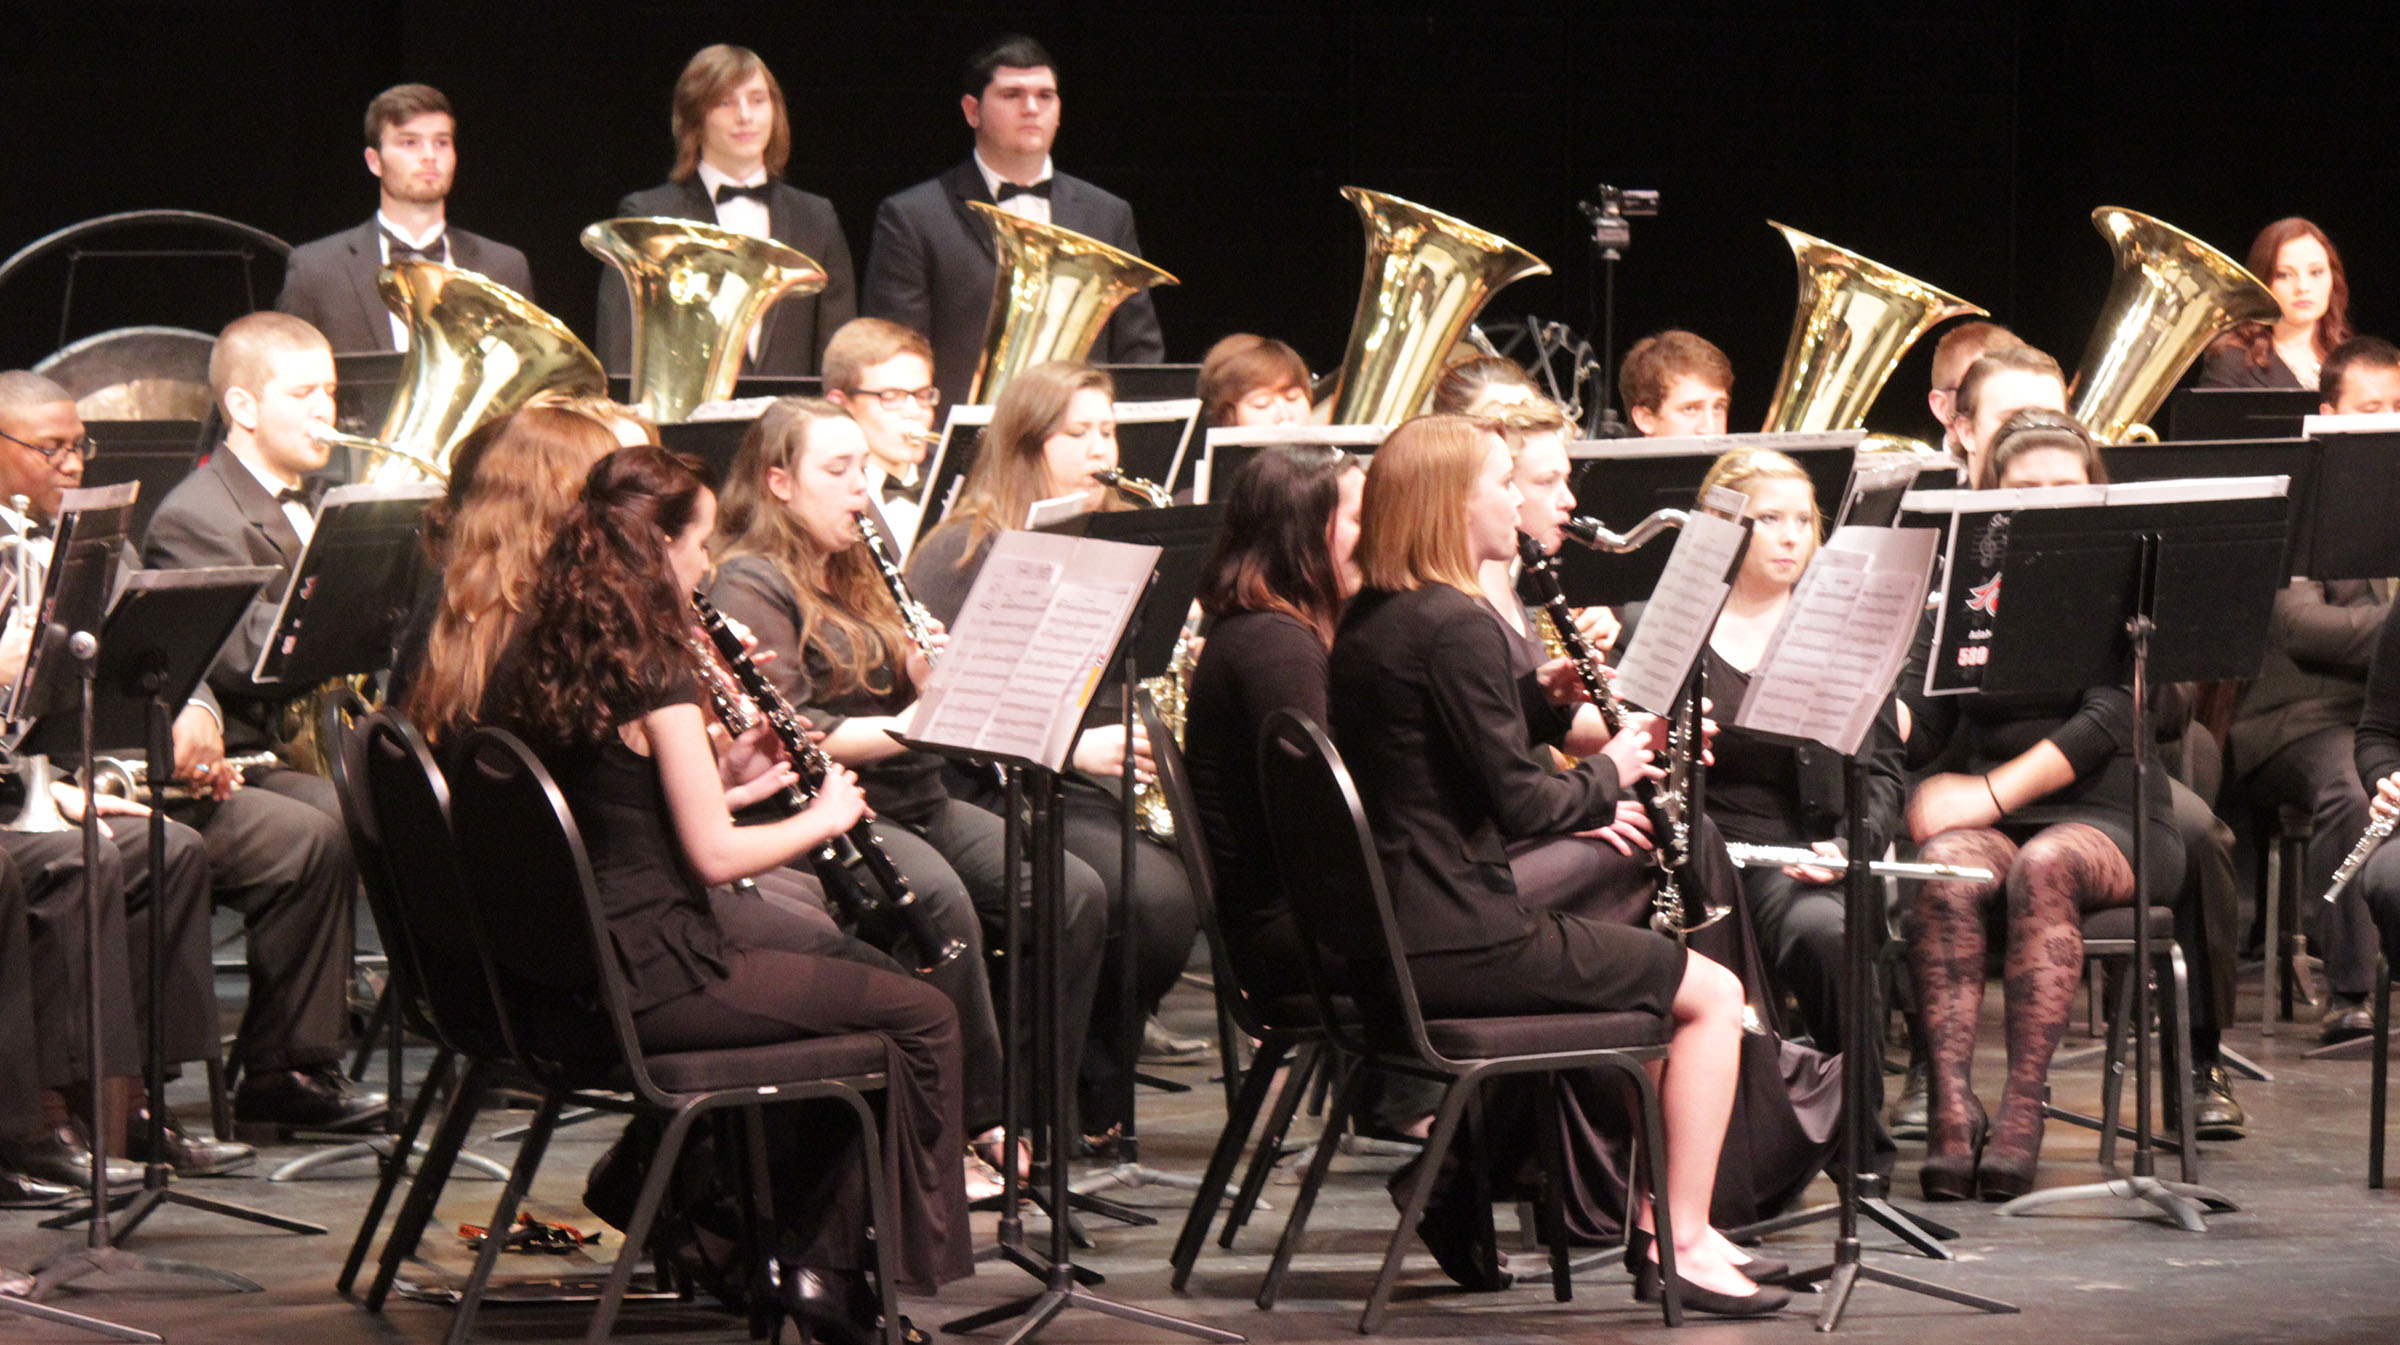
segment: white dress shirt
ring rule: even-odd
[[[312,510],[299,500],[281,500],[279,506],[303,545],[307,544],[313,536],[314,518]],[[247,470],[272,497],[288,488],[285,483],[237,454],[233,454],[235,460]],[[232,455],[232,450],[226,447],[225,452]]]
[[[771,212],[766,202],[752,197],[736,197],[720,202],[715,199],[719,185],[750,187],[765,185],[769,178],[763,166],[743,178],[735,178],[720,171],[703,159],[697,164],[697,179],[713,205],[716,223],[727,230],[764,240],[771,239]],[[746,345],[747,355],[754,361],[758,354],[761,330],[764,325],[763,318],[749,333]]]
[[[923,506],[920,498],[901,496],[887,497],[882,494],[885,485],[891,478],[881,461],[870,456],[864,466],[868,489],[885,526],[884,531],[895,553],[895,559],[905,559],[922,516]],[[907,476],[900,478],[902,485],[914,488],[921,497],[923,487],[922,466],[911,468]]]
[[[390,265],[390,240],[395,237],[412,247],[436,254],[436,259],[447,265],[454,264],[446,231],[446,220],[438,222],[422,237],[414,237],[380,210],[375,214],[379,229],[377,241],[380,265]],[[396,352],[408,351],[410,330],[408,322],[395,314],[388,317],[393,337],[393,347]]]
[[[976,168],[982,176],[988,192],[1001,209],[1025,219],[1042,224],[1053,223],[1051,204],[1049,197],[1021,194],[1012,196],[1003,201],[999,193],[1004,180],[976,151],[973,156]],[[1047,155],[1032,186],[1050,182],[1054,175],[1052,160]]]

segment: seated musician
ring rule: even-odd
[[[1634,427],[1643,437],[1721,435],[1727,431],[1733,373],[1730,361],[1717,346],[1692,332],[1671,329],[1644,338],[1629,349],[1620,367],[1619,393]]]
[[[1202,424],[1214,427],[1303,425],[1311,421],[1310,378],[1307,366],[1297,351],[1282,341],[1247,333],[1236,333],[1214,343],[1202,359],[1196,392],[1202,403]]]
[[[1003,389],[954,507],[909,557],[905,579],[936,620],[954,621],[999,532],[1023,527],[1034,502],[1081,494],[1097,511],[1128,507],[1122,496],[1092,475],[1117,468],[1112,381],[1107,373],[1081,361],[1052,361],[1021,372]],[[1131,894],[1124,889],[1120,845],[1120,786],[1126,743],[1112,681],[1094,696],[1093,723],[1078,738],[1066,798],[1065,844],[1070,856],[1096,873],[1115,913],[1130,899],[1136,904],[1141,947],[1134,953],[1139,1011],[1148,1016],[1181,974],[1197,934],[1198,914],[1186,876],[1172,849],[1145,835],[1137,836]],[[1092,1021],[1096,1030],[1083,1059],[1081,1116],[1087,1133],[1100,1134],[1120,1120],[1124,1076],[1136,1063],[1123,1059],[1117,1031],[1120,977],[1113,940],[1109,961],[1101,970]],[[997,812],[997,788],[953,772],[952,791]],[[1138,780],[1151,777],[1147,740],[1137,721],[1131,746]]]
[[[2321,385],[2324,361],[2354,333],[2348,316],[2349,287],[2340,254],[2322,228],[2305,218],[2289,217],[2270,224],[2257,235],[2246,260],[2250,273],[2267,284],[2280,309],[2273,322],[2245,322],[2223,335],[2207,351],[2198,387],[2309,389]]]
[[[1951,423],[1956,416],[1958,391],[1968,368],[1983,355],[2003,346],[2022,343],[2013,332],[2000,324],[1984,321],[1972,321],[1951,326],[1936,344],[1931,365],[1932,384],[1928,392],[1928,405],[1942,434],[1941,449],[1965,465],[1965,454],[1955,438]]]
[[[1448,365],[1437,379],[1429,405],[1434,414],[1490,415],[1503,405],[1533,400],[1542,395],[1530,375],[1514,360],[1498,355],[1468,358]]]
[[[1648,886],[1644,862],[1576,835],[1621,824],[1627,783],[1650,765],[1647,728],[1618,735],[1601,753],[1560,774],[1533,761],[1526,688],[1476,583],[1477,566],[1515,555],[1519,505],[1506,441],[1467,417],[1431,416],[1401,425],[1373,456],[1365,486],[1356,559],[1364,585],[1342,618],[1328,661],[1329,728],[1359,786],[1387,875],[1418,995],[1429,1017],[1641,1010],[1670,1017],[1674,1030],[1662,1086],[1676,1255],[1687,1307],[1735,1316],[1773,1312],[1789,1299],[1785,1290],[1758,1287],[1740,1269],[1748,1258],[1710,1228],[1711,1197],[1734,1095],[1743,1008],[1739,981],[1722,966],[1651,931],[1588,915]],[[1490,1288],[1473,1247],[1486,1212],[1472,1208],[1467,1160],[1455,1154],[1418,1231],[1452,1275],[1471,1287]],[[1538,890],[1514,876],[1559,844],[1583,850],[1575,866],[1545,866],[1557,882]],[[1636,1292],[1657,1292],[1655,1264],[1629,1234],[1629,1258],[1641,1269]],[[1570,721],[1554,709],[1543,729],[1554,739]]]
[[[964,1117],[979,1164],[1001,1163],[1002,1044],[983,955],[988,933],[996,941],[1009,906],[1000,816],[947,793],[942,758],[904,748],[886,731],[902,729],[930,667],[931,650],[919,651],[855,521],[870,499],[865,473],[869,439],[856,419],[828,400],[789,398],[774,403],[745,437],[729,473],[712,547],[719,566],[706,588],[709,600],[756,638],[765,676],[826,735],[820,745],[831,758],[858,772],[885,849],[944,938],[963,943],[965,952],[925,976],[956,1005],[965,1042]],[[1071,979],[1066,1000],[1072,1021],[1089,1022],[1105,933],[1102,883],[1088,867],[1070,860],[1064,966]],[[902,934],[885,911],[865,917],[861,936],[886,947]],[[831,356],[866,322],[861,318],[837,336]],[[893,954],[905,961],[931,953],[914,947]],[[970,1163],[970,1177],[988,1180],[987,1172]]]
[[[901,974],[815,953],[816,935],[761,901],[730,922],[704,890],[789,863],[860,821],[865,801],[847,770],[832,770],[807,810],[767,825],[735,826],[731,812],[793,782],[790,763],[716,754],[701,705],[688,595],[705,577],[716,503],[689,460],[646,445],[603,457],[540,560],[524,619],[488,680],[479,720],[508,727],[540,753],[577,817],[627,981],[635,1028],[644,1048],[662,1052],[753,1045],[850,1032],[882,1032],[898,1052],[883,1110],[898,1197],[897,1225],[871,1229],[858,1134],[845,1121],[820,1125],[808,1110],[773,1117],[774,1227],[768,1231],[787,1310],[845,1340],[865,1339],[876,1312],[868,1275],[880,1247],[913,1293],[971,1273],[969,1233],[958,1164],[960,1047],[955,1013],[940,993]]]
[[[902,557],[913,543],[924,506],[920,469],[937,434],[935,428],[941,397],[933,378],[932,347],[923,335],[899,324],[878,318],[857,318],[836,330],[826,349],[823,368],[826,399],[849,413],[867,439],[864,477],[884,534]]]
[[[748,340],[743,372],[787,376],[815,374],[833,332],[856,314],[857,296],[851,253],[833,205],[825,197],[801,190],[784,180],[792,140],[783,91],[758,54],[747,48],[718,43],[693,54],[675,83],[671,120],[676,155],[665,184],[627,194],[617,203],[616,216],[689,219],[796,249],[821,267],[828,278],[821,292],[783,297],[758,321]],[[613,268],[602,268],[594,351],[612,373],[631,367],[632,317],[627,287]]]
[[[1931,1058],[1931,1131],[1920,1183],[1928,1200],[2011,1199],[2032,1189],[2043,1135],[2048,1066],[2066,1027],[2082,968],[2081,918],[2095,911],[2132,902],[2135,781],[2131,695],[2124,686],[2103,686],[2065,694],[1923,696],[1925,642],[1899,684],[1915,725],[1912,741],[1961,767],[1927,776],[1917,783],[1905,816],[1924,860],[1991,869],[1994,881],[1929,880],[1904,896],[1903,927]],[[1977,447],[1987,487],[2081,485],[2106,479],[2098,448],[2081,425],[2062,412],[2024,409]],[[1972,1087],[1971,1070],[1984,986],[1987,921],[1997,910],[2006,912],[2007,1075],[1991,1122]],[[2186,863],[2163,767],[2152,757],[2148,854],[2152,892],[2176,891]]]
[[[2056,360],[2038,349],[2020,343],[1993,347],[1966,367],[1953,400],[1954,413],[1949,423],[1950,437],[1966,466],[1965,481],[1970,486],[1989,486],[1983,475],[1983,453],[2000,425],[2020,410],[2030,408],[2066,413],[2068,408],[2065,378]]]
[[[1846,851],[1846,798],[1839,758],[1821,748],[1772,741],[1737,727],[1725,727],[1715,738],[1707,780],[1708,815],[1729,841],[1814,850],[1835,863],[1830,867],[1750,865],[1740,877],[1766,965],[1776,985],[1796,999],[1805,1031],[1822,1050],[1841,1050],[1846,958],[1842,860]],[[1719,457],[1702,483],[1701,494],[1720,486],[1748,496],[1752,536],[1703,655],[1707,695],[1723,714],[1739,706],[1817,546],[1822,525],[1811,480],[1797,461],[1768,449],[1738,449]],[[1895,699],[1887,697],[1862,750],[1867,773],[1865,811],[1868,857],[1880,857],[1897,830],[1905,786]],[[1880,1094],[1880,1069],[1868,1068],[1872,1094]]]
[[[2364,705],[2370,661],[2390,612],[2392,595],[2388,581],[2295,579],[2276,596],[2266,661],[2258,677],[2247,684],[2228,735],[2237,787],[2257,807],[2299,807],[2311,815],[2303,891],[2322,893],[2368,821],[2369,797],[2356,768],[2355,730]],[[2319,1031],[2326,1043],[2367,1035],[2373,1028],[2366,1000],[2377,946],[2362,884],[2351,884],[2320,917],[2327,937],[2319,939],[2330,996]],[[2323,413],[2338,415],[2400,410],[2400,350],[2377,338],[2361,336],[2334,349],[2323,362]]]

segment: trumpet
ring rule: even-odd
[[[1092,473],[1094,480],[1119,492],[1143,507],[1152,508],[1164,508],[1173,506],[1173,498],[1166,489],[1152,482],[1112,469],[1103,469]]]
[[[146,801],[154,793],[147,788],[148,759],[144,757],[119,758],[100,756],[93,760],[94,794]],[[281,759],[272,750],[249,754],[225,756],[222,765],[237,772],[277,765]],[[191,782],[174,781],[169,788],[182,796],[194,796],[205,787]]]
[[[2370,821],[2351,850],[2338,865],[2322,898],[2327,903],[2333,903],[2371,856],[2400,824],[2400,812],[2378,812]]]
[[[1708,903],[1698,891],[1688,900],[1681,890],[1683,876],[1692,859],[1694,834],[1690,766],[1698,751],[1696,706],[1684,696],[1670,721],[1667,781],[1637,780],[1633,792],[1651,821],[1654,843],[1648,857],[1655,874],[1652,928],[1679,938],[1720,921],[1732,911],[1729,906]],[[1538,588],[1544,609],[1583,686],[1612,736],[1624,729],[1628,715],[1575,622],[1553,561],[1533,537],[1519,532],[1518,547],[1525,571]]]

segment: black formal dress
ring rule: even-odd
[[[966,206],[970,202],[993,203],[984,179],[972,156],[947,171],[885,199],[878,207],[860,306],[864,315],[892,320],[926,335],[933,346],[936,381],[946,403],[964,401],[979,361],[995,288],[996,250],[989,224]],[[1130,204],[1084,179],[1057,172],[1050,181],[1052,223],[1139,256],[1141,249]],[[1165,355],[1153,300],[1145,291],[1131,296],[1114,312],[1088,356],[1095,363],[1159,363]]]
[[[821,954],[825,932],[767,902],[752,900],[728,921],[682,857],[656,764],[612,734],[597,743],[535,745],[569,805],[585,843],[640,1040],[647,1050],[670,1051],[760,1045],[812,1036],[873,1032],[889,1038],[905,1067],[892,1071],[883,1110],[887,1169],[898,1191],[898,1227],[873,1230],[893,1250],[901,1284],[918,1293],[971,1273],[971,1248],[958,1156],[964,1147],[959,1098],[960,1048],[956,1012],[939,991],[893,968]],[[858,1271],[872,1268],[869,1209],[855,1128],[803,1113],[780,1112],[771,1142],[780,1242],[813,1270]],[[697,702],[689,680],[616,712],[621,725],[663,706]],[[493,678],[496,686],[511,678],[512,649]]]
[[[927,978],[957,1005],[966,1058],[964,1113],[969,1134],[979,1134],[1000,1122],[1002,1045],[994,1005],[994,989],[983,962],[988,930],[996,936],[1007,910],[1001,819],[996,814],[951,797],[943,783],[943,762],[930,754],[906,751],[859,767],[856,772],[876,817],[876,832],[943,934],[964,941],[968,951]],[[849,717],[900,714],[914,701],[903,668],[884,669],[888,689],[878,694],[859,687],[830,697],[819,690],[831,681],[827,648],[842,638],[836,631],[810,629],[783,568],[759,555],[740,555],[725,560],[707,590],[712,603],[751,631],[761,650],[775,653],[760,669],[815,726],[831,734]],[[1070,977],[1065,1000],[1070,1021],[1088,1022],[1101,963],[1106,911],[1103,885],[1089,867],[1069,857],[1061,966]],[[873,941],[883,943],[899,931],[877,929]]]
[[[352,951],[355,869],[330,781],[301,771],[271,768],[250,773],[249,785],[224,802],[196,801],[172,805],[171,814],[200,831],[217,900],[243,911],[249,935],[251,998],[236,1055],[252,1071],[292,1069],[339,1059]],[[230,451],[222,447],[167,494],[150,523],[141,554],[144,565],[162,569],[273,565],[285,573],[264,588],[217,656],[206,681],[223,710],[226,750],[233,755],[277,746],[276,717],[293,697],[291,689],[260,685],[249,676],[303,546],[278,501]]]
[[[1197,908],[1186,873],[1172,848],[1137,833],[1131,891],[1137,905],[1140,945],[1135,954],[1137,1012],[1151,1014],[1188,963],[1198,928]],[[1071,872],[1078,860],[1097,874],[1114,914],[1126,899],[1121,844],[1120,780],[1114,775],[1101,779],[1070,771],[1065,777],[1064,837]],[[1118,1032],[1121,977],[1114,940],[1101,970],[1092,1019],[1096,1028],[1083,1059],[1081,1112],[1086,1131],[1095,1133],[1120,1120],[1124,1080],[1136,1062],[1124,1058]],[[934,617],[947,625],[955,622],[990,546],[967,553],[968,527],[961,525],[939,528],[909,554],[905,573],[912,590]],[[998,788],[985,776],[950,768],[944,778],[953,794],[995,813],[1002,807]],[[1095,693],[1087,726],[1118,724],[1121,704],[1113,677]]]
[[[2194,386],[2208,388],[2248,388],[2302,390],[2307,387],[2270,346],[2263,366],[2251,363],[2248,346],[2244,345],[2219,345],[2206,352],[2201,373]]]
[[[287,259],[284,283],[274,305],[278,310],[302,318],[323,333],[337,353],[394,351],[391,312],[381,298],[377,280],[384,259],[379,222],[372,217],[350,229],[298,245]],[[530,300],[534,297],[530,267],[522,251],[453,226],[445,227],[450,265],[492,279]]]
[[[771,178],[769,237],[810,257],[827,275],[826,288],[814,295],[788,296],[774,304],[761,321],[757,354],[744,362],[743,373],[785,376],[815,375],[819,370],[824,350],[834,331],[858,314],[858,302],[851,253],[832,205],[827,199]],[[617,271],[603,262],[599,285],[595,352],[612,375],[628,372],[631,360],[631,310],[626,286]],[[667,217],[716,224],[719,219],[709,193],[696,176],[685,182],[669,182],[624,196],[617,205],[617,217]]]

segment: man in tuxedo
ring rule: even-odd
[[[864,470],[883,530],[897,560],[904,557],[918,529],[923,508],[921,472],[941,399],[934,382],[930,343],[920,333],[884,319],[858,317],[837,330],[827,348],[823,367],[826,398],[843,408],[859,426],[870,450]]]
[[[930,336],[936,382],[945,401],[964,401],[978,365],[993,295],[996,258],[990,227],[966,206],[980,201],[1040,223],[1052,223],[1138,255],[1140,248],[1130,204],[1087,181],[1055,171],[1050,156],[1061,118],[1055,60],[1030,37],[1010,35],[987,44],[972,57],[964,75],[961,108],[975,140],[969,160],[884,200],[878,209],[861,306],[864,312]],[[1098,363],[1157,363],[1165,356],[1152,298],[1144,291],[1122,303],[1096,341],[1090,357]]]
[[[381,1114],[385,1099],[357,1089],[339,1067],[351,963],[355,871],[331,782],[318,775],[273,767],[249,772],[241,789],[181,806],[202,834],[218,900],[243,910],[249,931],[251,990],[237,1051],[246,1071],[234,1107],[246,1134],[359,1127]],[[321,334],[291,315],[265,311],[238,319],[224,329],[211,355],[210,378],[226,428],[224,442],[161,502],[144,541],[143,563],[159,569],[273,565],[285,572],[263,590],[221,650],[206,679],[222,708],[222,724],[186,713],[175,722],[179,763],[189,749],[196,758],[288,749],[276,721],[300,689],[258,684],[249,677],[313,521],[302,478],[326,465],[328,450],[309,431],[332,421],[335,377],[330,346]]]
[[[407,349],[408,325],[385,306],[376,283],[380,268],[400,259],[425,259],[483,275],[531,299],[533,291],[529,267],[522,251],[448,225],[444,206],[456,172],[455,125],[449,102],[441,92],[423,84],[402,84],[382,92],[367,106],[365,166],[380,182],[379,207],[374,217],[350,229],[300,245],[290,256],[276,308],[310,323],[341,352],[393,352]]]
[[[1630,349],[1621,364],[1619,390],[1635,429],[1644,437],[1725,434],[1734,372],[1728,359],[1713,343],[1688,331],[1668,330],[1643,338]]]
[[[2024,344],[2014,333],[2000,324],[1980,320],[1963,323],[1949,329],[1936,344],[1931,369],[1931,386],[1928,392],[1928,405],[1943,431],[1941,447],[1964,467],[1966,456],[1951,427],[1957,412],[1957,394],[1967,370],[1983,355],[1999,347]]]
[[[617,216],[686,218],[791,247],[811,259],[826,273],[827,284],[818,294],[787,296],[770,307],[749,336],[744,373],[790,376],[815,375],[832,332],[857,313],[854,271],[846,239],[830,200],[792,186],[782,178],[790,158],[791,134],[782,88],[755,51],[718,43],[693,55],[675,86],[671,123],[678,152],[667,183],[623,197],[617,205]],[[600,281],[596,352],[611,373],[626,373],[631,361],[631,315],[627,288],[615,270],[605,267]]]

